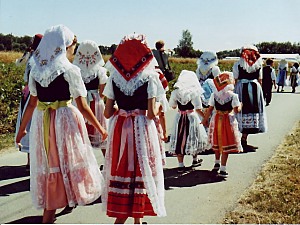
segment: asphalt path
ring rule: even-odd
[[[150,224],[211,224],[222,223],[225,213],[233,209],[237,203],[238,199],[253,182],[260,171],[265,162],[267,162],[274,153],[277,147],[286,135],[290,133],[297,121],[300,121],[300,92],[299,87],[296,93],[290,93],[291,88],[285,88],[285,92],[281,93],[274,92],[272,102],[267,108],[268,132],[263,134],[249,135],[249,143],[259,147],[257,152],[234,154],[230,155],[228,160],[227,169],[229,176],[226,180],[217,177],[211,170],[214,164],[214,154],[204,154],[200,156],[203,160],[203,165],[180,175],[176,172],[177,162],[176,157],[167,157],[167,164],[164,169],[165,179],[165,203],[167,212],[167,216],[162,218],[154,217],[146,217],[142,220]],[[29,189],[29,173],[25,172],[26,154],[19,152],[15,148],[11,148],[6,151],[0,153],[0,223],[40,223],[41,220],[42,210],[36,210],[32,205]],[[101,198],[99,200],[90,205],[77,207],[72,213],[64,214],[60,213],[61,210],[57,210],[57,219],[56,223],[63,224],[110,224],[114,222],[114,218],[109,218],[101,209]],[[168,129],[170,129],[174,115],[174,111],[170,111],[167,115],[168,119]],[[100,150],[95,150],[95,154],[100,165],[104,162]],[[190,165],[192,160],[191,156],[187,156],[184,161],[187,167]],[[126,223],[133,223],[133,219],[129,218]]]

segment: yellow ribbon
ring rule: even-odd
[[[39,101],[37,107],[40,110],[44,111],[43,121],[44,137],[44,145],[46,150],[46,154],[48,157],[49,143],[50,123],[50,109],[52,109],[56,110],[61,107],[65,107],[69,105],[71,102],[71,100],[66,100],[64,101],[57,101],[48,103]]]

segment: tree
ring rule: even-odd
[[[183,30],[182,35],[181,41],[180,39],[179,41],[179,45],[176,46],[178,47],[174,49],[176,54],[179,56],[184,57],[195,57],[195,50],[193,48],[192,36],[190,32],[187,30]]]

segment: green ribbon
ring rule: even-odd
[[[56,110],[61,107],[65,107],[69,105],[71,102],[71,100],[66,100],[64,101],[57,101],[48,103],[39,101],[37,107],[40,110],[44,111],[43,121],[44,137],[44,145],[46,150],[46,154],[48,157],[49,143],[50,123],[50,109],[52,109]]]

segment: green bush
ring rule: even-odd
[[[24,85],[23,78],[25,67],[18,67],[13,63],[0,63],[0,134],[11,133],[15,131],[15,127],[18,110],[20,100],[21,96],[22,85]]]

